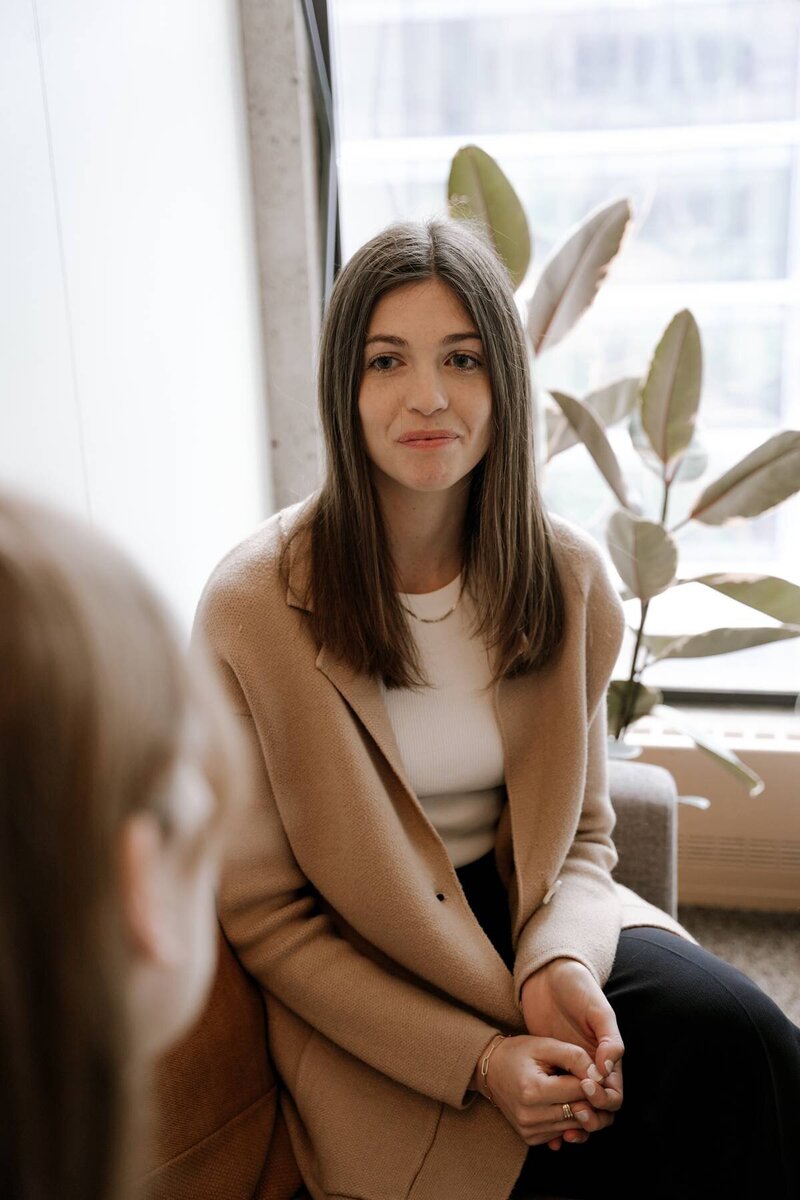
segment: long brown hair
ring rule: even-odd
[[[495,679],[525,673],[550,661],[563,639],[564,600],[552,552],[551,529],[538,492],[533,452],[532,387],[527,344],[506,268],[474,224],[434,216],[424,222],[396,221],[366,243],[350,258],[333,287],[321,331],[318,374],[318,399],[327,457],[326,477],[300,528],[310,527],[313,635],[357,671],[381,676],[387,687],[419,686],[426,681],[397,595],[398,585],[361,430],[358,405],[364,343],[373,307],[381,296],[399,285],[436,278],[451,288],[472,318],[483,342],[492,390],[492,431],[490,449],[471,474],[462,552],[462,578],[476,600],[476,630],[495,651]]]
[[[0,1001],[0,1194],[18,1200],[108,1200],[126,1195],[136,1168],[129,1160],[135,1099],[125,988],[128,972],[116,867],[122,820],[142,807],[153,811],[169,836],[171,816],[169,773],[179,754],[194,756],[217,798],[217,814],[225,810],[235,778],[235,732],[209,661],[199,651],[189,661],[181,651],[178,632],[160,599],[121,551],[79,521],[26,496],[0,493]]]

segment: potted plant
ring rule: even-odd
[[[635,641],[626,677],[612,680],[607,695],[610,753],[626,756],[625,733],[646,714],[668,715],[696,744],[728,770],[755,795],[764,789],[761,779],[723,744],[697,731],[681,712],[664,705],[661,691],[642,680],[649,667],[666,659],[715,655],[800,636],[800,587],[786,580],[765,574],[711,573],[685,577],[679,570],[678,532],[692,520],[714,527],[750,519],[775,507],[800,490],[800,431],[786,430],[772,436],[700,490],[686,518],[669,522],[670,491],[674,484],[701,478],[708,461],[697,431],[702,379],[702,346],[697,323],[689,310],[678,312],[668,324],[642,377],[619,379],[581,399],[555,389],[547,393],[537,384],[536,359],[564,338],[592,304],[629,227],[632,215],[628,200],[618,199],[591,212],[550,254],[525,305],[536,405],[538,469],[576,442],[582,442],[619,505],[604,531],[609,553],[624,584],[622,599],[638,602],[638,618],[631,626]],[[508,269],[516,291],[528,272],[533,246],[524,210],[509,180],[490,154],[471,144],[458,151],[452,161],[447,191],[450,216],[478,220]],[[646,631],[648,610],[653,597],[694,582],[741,602],[778,623],[770,625],[716,628],[692,636],[656,636]],[[636,454],[660,479],[659,511],[647,513],[625,476],[605,430],[624,421]]]

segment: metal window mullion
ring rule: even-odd
[[[313,88],[319,143],[319,199],[321,228],[323,293],[321,305],[324,311],[341,260],[335,120],[332,80],[330,38],[330,11],[326,0],[302,0],[302,7],[309,44],[314,84]],[[320,23],[323,27],[325,37],[321,36]]]

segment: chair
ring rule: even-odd
[[[617,815],[617,823],[613,835],[618,854],[618,863],[613,876],[645,899],[677,919],[677,866],[678,854],[677,831],[677,795],[675,781],[666,769],[656,765],[611,759],[609,763],[609,786],[611,801]]]
[[[157,1077],[152,1165],[144,1183],[148,1200],[309,1200],[297,1167],[278,1103],[278,1082],[267,1051],[265,1013],[259,988],[242,969],[220,930],[220,960],[214,987],[204,1014],[189,1036],[161,1062]],[[670,773],[658,766],[615,760],[609,761],[609,788],[617,819],[614,837],[619,859],[614,876],[650,902],[677,917],[677,821],[675,784]],[[519,1200],[549,1200],[539,1193]]]

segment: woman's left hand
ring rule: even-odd
[[[521,993],[522,1009],[528,1032],[533,1035],[550,1037],[580,1046],[591,1055],[595,1066],[590,1069],[594,1091],[586,1091],[587,1100],[593,1108],[615,1112],[622,1104],[622,1085],[621,1060],[624,1048],[613,1009],[589,969],[575,959],[557,958],[538,970],[524,982]],[[588,1134],[584,1134],[570,1140],[585,1140]],[[552,1149],[559,1148],[551,1142]]]

